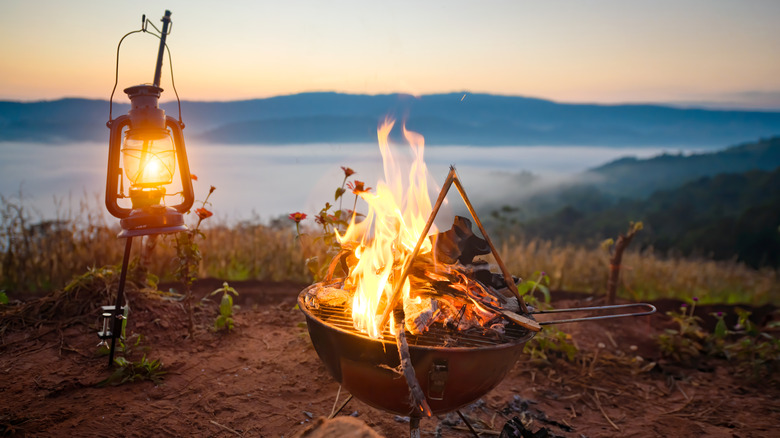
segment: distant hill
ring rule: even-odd
[[[459,93],[413,96],[399,94],[381,95],[353,95],[322,92],[232,102],[182,102],[183,119],[187,126],[185,134],[188,138],[218,143],[245,144],[273,144],[374,141],[377,123],[389,114],[400,120],[406,120],[408,128],[424,134],[428,145],[567,145],[632,146],[703,146],[716,148],[753,138],[767,137],[780,134],[780,112],[704,110],[675,108],[658,105],[607,105],[567,104],[525,97]],[[0,101],[0,141],[30,141],[47,142],[92,140],[103,141],[107,140],[108,101],[63,98],[56,101],[24,103]],[[113,117],[126,113],[129,106],[123,94],[114,104]],[[177,116],[178,112],[175,101],[163,105],[169,115]]]
[[[673,251],[684,255],[697,254],[718,259],[729,259],[734,257],[754,267],[767,266],[780,267],[780,167],[772,171],[753,170],[742,173],[729,173],[699,178],[674,189],[657,191],[648,198],[637,200],[624,199],[609,207],[593,211],[584,211],[569,205],[552,214],[529,221],[522,227],[526,236],[593,245],[607,237],[615,237],[626,229],[629,221],[642,221],[646,228],[636,236],[637,245],[650,246],[662,253]]]
[[[665,154],[649,159],[623,158],[606,164],[586,172],[597,188],[605,194],[617,197],[644,197],[657,190],[675,187],[700,177],[728,173],[742,172],[755,169],[762,170],[772,170],[780,166],[780,136],[731,147],[721,151],[686,155],[677,155]]]
[[[752,170],[773,170],[780,165],[780,136],[730,147],[719,151],[686,155],[682,154],[675,155],[665,154],[646,159],[622,158],[584,172],[571,181],[529,194],[518,190],[515,198],[505,197],[505,204],[518,206],[519,210],[510,212],[504,211],[503,215],[507,220],[526,221],[541,216],[546,216],[567,206],[583,213],[597,212],[609,208],[621,199],[642,199],[659,190],[671,189],[706,176],[713,176],[723,173],[740,173]],[[487,206],[498,211],[502,206]],[[534,181],[529,181],[524,186],[531,187]]]

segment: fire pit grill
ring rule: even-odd
[[[374,238],[377,248],[366,244],[366,252],[349,245],[332,259],[322,283],[315,283],[300,293],[297,304],[305,316],[311,341],[318,355],[334,379],[353,396],[378,409],[410,417],[410,436],[419,437],[419,421],[422,416],[450,412],[473,402],[500,384],[521,356],[525,342],[533,338],[543,325],[649,314],[656,310],[653,306],[642,303],[647,311],[535,322],[533,314],[604,310],[637,306],[633,304],[543,311],[532,311],[525,303],[512,276],[498,254],[459,181],[455,170],[452,166],[424,227],[414,231],[418,236],[413,250],[397,260],[394,254],[402,248],[411,249],[411,241],[404,242],[390,232],[392,239]],[[447,193],[452,184],[456,187],[482,235],[481,239],[472,234],[468,219],[456,217],[451,230],[433,236],[428,256],[420,252]],[[492,253],[501,273],[499,280],[490,271],[461,269],[464,265],[474,266],[473,255]],[[376,296],[361,296],[366,290],[380,292],[386,300],[380,313],[376,302],[366,307]],[[379,274],[389,267],[393,268],[393,283],[386,283],[388,273]],[[446,304],[440,305],[436,298],[422,298],[425,293],[438,294]],[[360,280],[347,291],[341,287],[354,277]],[[505,288],[517,300],[513,307],[501,288]],[[411,301],[399,303],[405,286]],[[359,318],[353,319],[351,307],[354,300]],[[340,265],[346,277],[333,278]],[[370,261],[349,265],[349,258]],[[394,322],[392,334],[387,324],[392,314]],[[363,289],[361,283],[366,277],[373,280]],[[393,264],[389,265],[387,253],[392,253]],[[362,332],[367,326],[374,338]],[[354,220],[344,235],[349,237]]]
[[[522,353],[524,343],[531,339],[535,333],[512,323],[507,323],[503,336],[488,336],[480,331],[466,332],[448,329],[440,324],[434,324],[426,333],[419,335],[406,334],[410,356],[419,382],[433,414],[450,412],[475,401],[498,385],[512,368]],[[305,316],[310,337],[317,353],[334,379],[355,397],[374,407],[400,415],[410,415],[413,409],[409,401],[409,388],[405,379],[394,370],[400,363],[395,337],[386,329],[380,339],[374,339],[354,328],[350,313],[346,307],[320,306],[315,310],[305,304],[306,289],[299,295],[298,304]]]
[[[471,348],[493,347],[497,345],[522,343],[528,341],[532,336],[528,330],[511,323],[506,326],[504,334],[499,338],[499,334],[488,331],[481,332],[476,330],[462,331],[448,328],[439,323],[434,323],[426,333],[418,335],[407,333],[406,338],[409,345],[424,347]],[[323,305],[316,309],[308,309],[312,317],[337,330],[367,339],[371,339],[365,334],[356,330],[353,325],[350,310],[344,306],[338,307]],[[395,336],[386,328],[382,333],[381,342],[396,344]]]

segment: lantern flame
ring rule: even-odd
[[[376,193],[362,192],[357,195],[368,203],[368,213],[363,221],[356,223],[354,215],[344,235],[336,234],[343,248],[353,248],[356,261],[351,264],[343,289],[354,290],[352,305],[352,317],[355,328],[375,338],[380,336],[381,330],[378,326],[381,315],[391,296],[397,279],[420,238],[432,209],[427,182],[428,174],[424,159],[424,137],[403,127],[403,133],[412,151],[414,158],[409,168],[402,168],[392,153],[388,139],[390,132],[395,124],[394,120],[386,119],[378,129],[378,142],[383,159],[384,179],[376,184]],[[402,300],[410,300],[410,283],[407,277],[402,287]],[[419,253],[423,254],[432,252],[431,240],[425,239]],[[434,226],[430,232],[437,232]],[[391,320],[391,330],[395,326]]]

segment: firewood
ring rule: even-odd
[[[408,345],[405,334],[404,325],[404,316],[398,314],[402,312],[396,312],[395,316],[396,321],[396,342],[400,360],[400,369],[407,382],[409,389],[412,405],[422,414],[429,417],[433,414],[428,404],[424,394],[417,380],[415,371],[411,361]]]

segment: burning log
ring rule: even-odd
[[[339,281],[328,283],[316,283],[310,286],[307,290],[306,298],[305,302],[307,306],[314,309],[318,309],[321,305],[333,307],[339,307],[347,305],[351,297],[350,293],[342,288],[343,283]]]
[[[407,277],[409,282],[409,297],[401,302],[404,316],[403,325],[406,331],[414,335],[425,333],[435,323],[461,331],[477,330],[495,337],[502,337],[504,323],[509,320],[526,327],[536,327],[536,322],[517,313],[520,309],[516,297],[508,296],[509,292],[503,276],[490,272],[487,262],[473,258],[491,252],[487,242],[473,234],[469,219],[456,216],[450,230],[431,236],[434,252],[417,255],[411,262]],[[307,305],[315,309],[322,305],[333,307],[349,307],[353,301],[354,286],[341,279],[331,279],[339,266],[344,266],[346,271],[357,262],[355,255],[356,247],[347,247],[332,260],[326,281],[312,286],[306,296]],[[397,273],[399,268],[394,266],[393,271]]]
[[[438,234],[431,237],[434,248],[434,258],[442,263],[451,264],[458,262],[463,265],[467,265],[471,264],[474,257],[478,255],[485,255],[491,252],[490,248],[486,241],[473,233],[471,221],[466,218],[459,216],[455,216],[453,224],[450,230]]]

